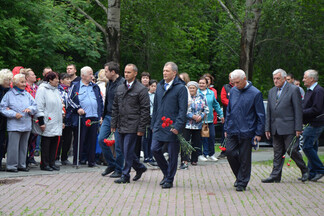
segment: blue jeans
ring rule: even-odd
[[[115,133],[115,145],[116,157],[115,159],[113,155],[110,148],[102,141],[107,138],[108,138],[111,132],[111,116],[107,115],[106,115],[103,120],[100,131],[98,139],[100,147],[101,147],[103,154],[104,157],[109,167],[114,167],[116,171],[121,173],[122,171],[123,166],[124,162],[124,158],[122,152],[119,140],[119,135],[117,131]]]
[[[214,148],[215,142],[215,127],[213,123],[208,123],[209,129],[209,136],[208,138],[204,137],[202,138],[203,150],[203,154],[206,156],[213,156],[215,153],[215,146]],[[201,149],[201,146],[200,147]]]
[[[314,177],[317,173],[324,174],[324,168],[323,164],[319,158],[317,153],[318,151],[318,139],[324,129],[324,126],[317,127],[309,126],[307,127],[306,127],[303,133],[304,140],[303,149],[304,152],[308,159],[309,177],[310,179]]]

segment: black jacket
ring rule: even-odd
[[[309,90],[308,89],[306,93],[303,102],[303,120],[304,124],[310,123],[312,126],[316,127],[323,126],[324,124],[324,88],[317,84],[313,91]]]
[[[125,79],[121,76],[120,76],[113,82],[114,81],[110,81],[107,83],[106,90],[105,102],[104,107],[103,118],[107,115],[111,116],[112,114],[112,107],[117,87],[125,82]]]
[[[0,129],[1,131],[5,131],[7,127],[6,128],[7,123],[7,119],[4,115],[0,114]],[[0,84],[0,103],[4,95],[8,92],[10,88],[3,88]],[[0,144],[1,146],[1,142]]]
[[[145,132],[146,128],[150,121],[150,102],[147,88],[139,82],[136,79],[129,90],[126,85],[126,81],[121,85],[118,86],[116,92],[112,109],[112,115],[111,128],[118,128],[118,133],[130,133]]]

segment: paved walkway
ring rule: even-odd
[[[79,169],[64,166],[61,171],[51,173],[32,169],[29,173],[0,173],[0,215],[141,215],[240,215],[324,215],[324,181],[300,183],[297,179],[301,175],[298,168],[284,166],[282,183],[262,184],[259,180],[268,176],[271,170],[271,165],[253,164],[251,180],[246,192],[236,192],[233,186],[234,178],[226,159],[218,162],[209,162],[201,163],[195,167],[190,166],[188,170],[178,170],[174,184],[174,188],[164,191],[159,185],[162,175],[161,170],[150,168],[139,181],[124,185],[115,184],[111,178],[99,175],[104,168],[90,168],[83,166]],[[272,149],[258,152],[253,154],[254,162],[260,156],[264,161],[272,158]],[[131,172],[131,176],[135,176],[135,172]]]

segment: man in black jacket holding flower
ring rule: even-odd
[[[147,169],[139,160],[135,153],[135,147],[138,135],[140,137],[144,135],[146,129],[146,125],[149,124],[150,118],[150,102],[147,88],[135,79],[138,71],[137,67],[133,64],[128,64],[125,68],[124,75],[126,81],[121,85],[117,87],[117,89],[112,109],[112,114],[111,131],[115,132],[118,127],[119,139],[123,154],[124,154],[125,162],[121,178],[116,180],[115,183],[130,183],[130,171],[132,166],[136,170],[136,174],[132,181],[136,181],[140,179],[142,175]]]
[[[153,128],[153,132],[152,145],[151,149],[156,160],[164,176],[160,184],[164,189],[173,187],[173,182],[177,167],[177,163],[180,145],[177,135],[179,133],[184,129],[186,121],[186,117],[188,106],[188,93],[184,82],[177,76],[178,68],[176,64],[172,62],[168,62],[164,65],[163,72],[163,79],[157,86],[156,95],[154,101],[154,105],[151,123],[151,128]],[[174,122],[172,127],[162,127],[163,122],[162,117],[169,118]],[[169,157],[169,162],[167,162],[162,153],[162,147],[165,143],[167,146]]]

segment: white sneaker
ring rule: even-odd
[[[207,158],[205,156],[201,155],[198,157],[198,160],[203,162],[207,161]]]
[[[214,156],[210,156],[208,159],[212,161],[218,161],[218,159],[213,155]]]

